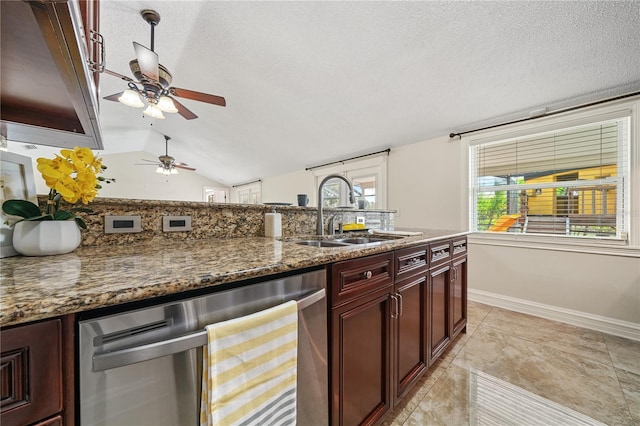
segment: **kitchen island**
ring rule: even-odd
[[[20,256],[2,259],[0,274],[0,326],[5,327],[42,319],[100,308],[260,277],[386,252],[465,234],[461,232],[438,230],[423,230],[423,235],[394,239],[384,243],[333,248],[307,247],[288,241],[259,237],[164,241],[125,245],[83,247],[70,254],[41,257],[28,257]]]
[[[24,378],[17,373],[8,377],[8,388],[17,390],[30,387],[41,391],[39,397],[18,395],[15,403],[2,411],[3,424],[25,424],[23,417],[7,416],[21,411],[31,420],[60,419],[66,424],[73,424],[76,392],[74,384],[78,366],[73,362],[79,348],[75,334],[77,315],[155,304],[180,297],[227,289],[318,268],[326,270],[330,390],[330,416],[332,424],[377,423],[393,408],[449,344],[466,326],[466,232],[423,229],[421,235],[389,238],[380,242],[339,247],[313,247],[295,243],[304,236],[279,239],[256,237],[158,241],[106,246],[86,246],[66,255],[43,257],[16,257],[3,259],[0,275],[2,290],[0,294],[3,366],[24,364],[29,369],[28,383],[17,383]],[[343,366],[360,362],[360,344],[369,344],[376,354],[367,358],[366,369],[359,375]],[[15,355],[30,356],[44,351],[49,355],[41,360],[22,361]],[[373,375],[382,378],[376,389],[360,383]],[[44,408],[37,403],[55,401],[58,394],[60,403]],[[359,389],[363,386],[370,391],[363,394],[342,389]],[[33,381],[45,375],[48,379],[44,384]],[[360,343],[348,336],[359,336]],[[45,345],[43,336],[50,336]]]

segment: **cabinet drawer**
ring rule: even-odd
[[[426,271],[428,266],[429,254],[428,245],[421,245],[423,246],[413,247],[396,251],[395,260],[395,280],[397,281]]]
[[[372,291],[393,285],[393,264],[394,254],[391,252],[378,255],[370,256],[362,258],[339,262],[332,265],[331,270],[331,285],[332,305],[335,306],[361,296]]]
[[[437,266],[444,264],[450,261],[452,257],[451,254],[451,240],[440,240],[442,241],[437,241],[429,245],[429,268],[432,269]]]
[[[452,254],[454,258],[462,257],[467,255],[467,239],[468,238],[464,237],[463,238],[453,239],[452,242]]]
[[[1,387],[2,399],[0,411],[0,423],[5,426],[30,424],[53,415],[61,411],[62,407],[61,321],[57,319],[1,330],[2,343],[1,364]]]

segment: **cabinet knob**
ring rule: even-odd
[[[366,279],[370,279],[372,276],[373,275],[371,271],[367,271],[363,273],[364,278]]]

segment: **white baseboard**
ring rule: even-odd
[[[468,288],[468,295],[469,300],[489,305],[565,323],[589,329],[638,341],[640,341],[640,324],[615,319],[611,318],[534,302],[479,290]]]

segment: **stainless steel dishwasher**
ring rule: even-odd
[[[81,317],[79,323],[79,412],[81,425],[113,425],[122,426],[155,425],[197,425],[199,421],[202,359],[202,346],[207,344],[205,325],[257,312],[290,300],[297,300],[299,311],[297,424],[302,425],[328,425],[327,316],[325,290],[325,270],[316,270],[286,277],[138,309],[97,317]]]

